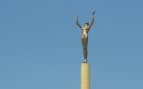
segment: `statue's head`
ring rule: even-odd
[[[89,29],[89,22],[87,22],[84,24],[84,28]]]
[[[86,22],[85,25],[89,25],[89,22]]]

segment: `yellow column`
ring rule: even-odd
[[[86,63],[82,63],[81,66],[81,89],[90,89],[90,64]]]

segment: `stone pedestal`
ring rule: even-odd
[[[86,63],[82,63],[81,66],[81,89],[90,89],[90,64]]]

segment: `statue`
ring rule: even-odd
[[[92,14],[92,18],[91,23],[88,22],[86,23],[82,26],[80,25],[78,19],[78,15],[76,18],[76,23],[78,27],[82,30],[82,34],[81,38],[83,51],[83,57],[84,55],[83,63],[87,63],[88,49],[87,50],[88,42],[88,33],[94,23],[95,10],[94,12],[93,10]]]

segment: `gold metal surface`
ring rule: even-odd
[[[94,19],[95,11],[93,11],[92,16],[92,18],[91,23],[88,22],[81,26],[78,20],[78,15],[76,18],[76,23],[78,27],[82,30],[82,34],[81,38],[83,51],[83,55],[84,57],[83,62],[86,63],[87,63],[88,51],[88,47],[87,49],[88,45],[88,33],[94,23]]]

